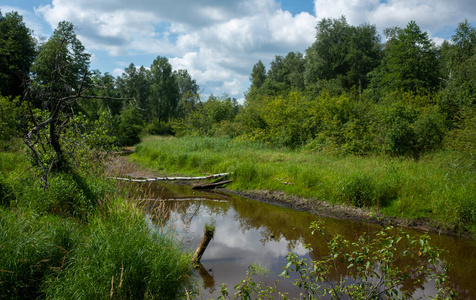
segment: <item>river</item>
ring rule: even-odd
[[[225,283],[233,296],[233,287],[245,278],[249,266],[258,266],[258,269],[266,268],[270,272],[265,275],[256,278],[270,284],[279,279],[278,290],[289,292],[288,297],[299,297],[299,289],[292,285],[292,279],[285,279],[277,276],[283,269],[287,262],[286,255],[291,251],[307,259],[318,259],[326,250],[327,243],[317,234],[312,236],[309,226],[311,222],[321,219],[329,235],[342,234],[346,239],[353,240],[362,233],[377,230],[380,226],[367,223],[317,217],[308,213],[256,201],[221,192],[191,190],[190,186],[154,182],[143,184],[140,189],[143,193],[141,197],[147,217],[151,225],[163,224],[176,230],[186,250],[194,251],[202,237],[204,224],[214,222],[216,226],[215,236],[207,248],[201,261],[202,265],[196,272],[196,281],[195,285],[201,299],[217,298],[220,294],[220,284]],[[442,257],[449,266],[449,282],[459,295],[457,299],[476,299],[476,284],[474,284],[474,271],[476,267],[476,242],[473,240],[430,234],[432,245],[445,250]],[[429,298],[435,294],[435,284],[430,282],[423,285],[410,286],[415,297]],[[303,246],[311,243],[314,250],[310,252]],[[422,232],[407,230],[411,234],[422,234]]]

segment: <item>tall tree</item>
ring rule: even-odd
[[[85,140],[80,138],[79,126],[69,126],[76,116],[76,112],[79,107],[78,100],[82,98],[87,99],[97,99],[126,100],[102,96],[88,95],[84,92],[92,86],[91,74],[88,70],[90,54],[86,52],[81,42],[76,36],[73,24],[66,22],[60,22],[52,36],[41,48],[32,68],[32,79],[31,86],[25,97],[29,105],[31,128],[24,137],[24,141],[31,151],[35,163],[42,171],[42,178],[46,186],[49,173],[63,170],[74,164],[77,157],[78,148],[86,145]]]
[[[413,20],[403,29],[397,28],[392,28],[385,31],[387,37],[386,52],[379,69],[380,78],[375,78],[380,86],[387,90],[403,90],[416,92],[422,89],[427,90],[439,87],[439,65],[437,49],[426,32],[422,32],[418,25]]]
[[[312,46],[306,50],[306,67],[305,76],[306,84],[309,88],[316,84],[321,80],[337,80],[341,86],[346,89],[356,86],[363,89],[368,83],[367,74],[379,65],[382,50],[379,36],[374,25],[370,25],[366,24],[355,27],[348,24],[344,16],[338,19],[322,19],[316,27],[316,39]]]
[[[156,118],[159,123],[169,120],[176,115],[179,98],[179,90],[174,78],[171,66],[167,58],[158,56],[152,63],[150,73],[150,84],[149,107],[153,113],[154,118]]]
[[[252,72],[250,76],[251,86],[251,88],[260,88],[266,79],[267,78],[266,73],[266,69],[264,65],[260,59],[253,67]]]
[[[149,105],[148,103],[149,99],[150,87],[150,75],[148,70],[144,66],[136,67],[132,62],[125,70],[121,77],[117,77],[117,88],[119,93],[121,97],[134,98],[139,108],[140,113],[143,119],[147,121],[151,121],[152,117],[152,113],[149,109]]]
[[[195,80],[190,75],[187,70],[183,70],[173,71],[174,78],[178,88],[179,97],[179,101],[177,109],[179,117],[187,117],[192,111],[196,109],[197,102],[199,101],[199,87]]]
[[[7,96],[21,96],[26,88],[24,85],[28,80],[30,68],[36,55],[36,44],[35,40],[32,36],[32,31],[26,27],[22,17],[16,12],[7,13],[4,17],[0,10],[0,94]]]
[[[473,107],[476,102],[476,28],[472,27],[467,20],[458,25],[455,33],[452,37],[452,44],[448,43],[444,43],[441,48],[442,64],[442,68],[445,72],[446,86],[443,92],[442,104],[443,108],[446,113],[449,120],[453,120],[456,114],[462,110]],[[469,113],[463,113],[464,116]]]

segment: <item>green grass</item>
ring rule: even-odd
[[[190,255],[182,252],[182,248],[171,232],[150,226],[140,209],[126,200],[115,182],[104,177],[98,169],[72,170],[50,175],[48,189],[44,188],[34,169],[29,167],[28,157],[20,153],[0,152],[0,299],[102,299],[109,298],[120,299],[168,299],[181,298],[185,293],[191,268]]]
[[[144,166],[170,174],[182,174],[201,175],[205,173],[233,172],[233,183],[230,188],[240,190],[265,189],[279,191],[312,199],[316,201],[323,200],[333,203],[352,205],[378,211],[391,216],[406,218],[425,218],[442,223],[449,227],[465,231],[476,232],[476,180],[474,159],[454,152],[442,152],[425,155],[418,160],[408,158],[376,156],[337,156],[300,150],[272,149],[260,143],[241,142],[226,138],[162,138],[150,136],[145,138],[136,148],[136,152],[131,156],[132,160]]]

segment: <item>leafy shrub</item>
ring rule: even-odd
[[[129,146],[134,145],[140,142],[140,138],[139,136],[142,130],[143,124],[140,113],[136,108],[130,107],[122,112],[119,117],[116,134],[117,140],[118,145],[123,146]]]
[[[293,284],[299,287],[301,291],[300,295],[304,299],[413,299],[414,285],[422,287],[428,282],[434,281],[436,286],[434,298],[443,299],[451,299],[457,296],[447,282],[448,275],[446,267],[439,257],[441,251],[429,244],[430,239],[428,235],[424,235],[414,238],[402,231],[387,227],[375,233],[365,233],[352,241],[346,240],[340,235],[329,236],[320,222],[311,224],[311,230],[320,232],[327,242],[327,253],[316,259],[309,261],[293,253],[287,255],[288,262],[280,276],[287,278],[292,274],[298,277]],[[275,299],[276,285],[267,285],[255,282],[251,277],[252,273],[248,272],[246,278],[235,286],[235,299]],[[222,285],[220,300],[229,299],[229,294],[226,286]],[[279,298],[287,299],[286,293],[279,293]],[[309,253],[314,250],[308,246]]]

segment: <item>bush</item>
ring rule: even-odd
[[[136,108],[130,107],[122,112],[119,117],[116,136],[117,136],[117,144],[121,146],[131,146],[136,144],[140,142],[140,134],[142,130],[143,124],[140,113]]]

